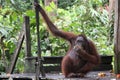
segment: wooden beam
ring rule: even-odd
[[[114,69],[116,74],[120,73],[120,0],[115,0],[115,17],[114,30],[114,51],[115,55],[114,59],[115,57],[114,62],[114,67],[115,65]]]
[[[14,56],[12,60],[11,65],[10,65],[8,73],[11,74],[12,74],[14,69],[19,55],[22,45],[24,38],[24,32],[23,27],[22,29],[19,36],[17,44],[17,46],[14,52]]]

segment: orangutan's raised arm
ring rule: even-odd
[[[39,4],[35,3],[35,8],[36,6],[39,10],[39,11],[41,14],[47,25],[49,30],[50,30],[53,35],[63,38],[67,40],[68,40],[73,37],[76,37],[76,35],[70,32],[65,32],[58,29],[49,18],[44,10]]]

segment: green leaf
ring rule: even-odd
[[[55,8],[56,6],[54,2],[53,1],[50,3],[50,7]]]
[[[50,6],[46,6],[45,9],[49,12],[51,12],[53,10]]]
[[[27,10],[25,13],[26,15],[31,17],[35,16],[35,12],[32,10]]]
[[[7,35],[8,33],[5,29],[1,28],[0,29],[0,33],[3,35]]]

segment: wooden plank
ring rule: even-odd
[[[43,65],[44,64],[61,64],[62,58],[64,57],[60,56],[56,56],[52,57],[44,57]]]
[[[49,56],[45,56],[43,57],[44,61],[43,59],[43,64],[60,64],[62,60],[63,57],[61,56],[55,56],[53,57]],[[37,60],[37,57],[28,57],[24,59],[31,60]]]
[[[8,73],[12,74],[14,69],[19,55],[22,45],[24,38],[24,32],[23,27],[22,29],[19,36],[16,48],[14,52],[14,56],[11,63]]]
[[[61,72],[61,67],[62,66],[58,65],[51,66],[53,65],[49,66],[44,66],[45,70],[46,73],[59,72]]]
[[[114,70],[116,74],[120,73],[120,0],[115,0],[115,17],[114,30],[114,49],[115,57],[114,61],[116,62],[114,62],[115,68],[114,66],[115,69]]]
[[[61,62],[63,58],[63,56],[43,56],[44,61],[43,59],[43,64],[58,64],[56,63],[61,64]],[[107,56],[102,55],[100,56],[101,58],[101,64],[111,64],[113,56],[109,56],[111,55]],[[38,58],[36,57],[29,57],[26,59],[32,60],[32,59],[36,60]]]
[[[57,72],[61,72],[61,65],[46,65],[44,66],[45,70],[46,73]],[[97,66],[92,69],[92,71],[103,71],[112,70],[112,68],[113,68],[111,64],[102,64],[98,66]]]

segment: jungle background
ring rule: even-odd
[[[40,3],[49,15],[54,24],[60,29],[66,31],[74,32],[75,34],[79,34],[83,33],[94,42],[100,55],[113,55],[113,22],[114,18],[113,13],[109,13],[109,1],[111,0],[57,0],[57,5],[53,2],[46,6],[45,5],[47,1],[43,0],[39,0]],[[36,37],[37,39],[36,33],[35,10],[34,12],[33,0],[0,0],[0,72],[5,72],[6,70],[9,66],[13,56],[14,51],[16,47],[18,39],[18,36],[23,25],[23,17],[26,15],[30,17],[31,40],[32,42],[32,56],[37,56],[37,43]],[[41,16],[40,17],[40,34],[41,44],[42,56],[64,56],[68,48],[68,42],[60,38],[55,37],[48,33],[48,30],[46,29],[46,25],[43,20]],[[20,72],[24,72],[24,67],[25,47],[25,43],[24,43],[18,59],[15,71],[19,73]],[[8,51],[5,54],[4,51]]]

